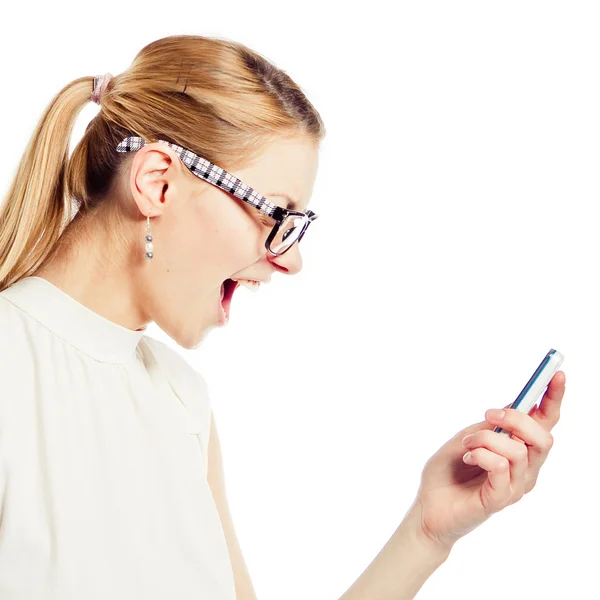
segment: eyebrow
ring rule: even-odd
[[[273,196],[277,196],[285,198],[288,202],[286,208],[290,210],[296,210],[298,203],[286,193],[278,192],[276,193],[272,193],[268,195]]]

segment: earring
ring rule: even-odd
[[[153,257],[153,240],[150,229],[150,215],[152,211],[151,208],[149,214],[147,217],[146,231],[145,242],[146,242],[145,246],[146,252],[145,256],[150,262]]]

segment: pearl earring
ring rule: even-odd
[[[149,214],[147,217],[146,231],[145,242],[146,242],[145,247],[146,252],[145,256],[150,262],[153,257],[153,245],[152,240],[153,240],[150,229],[150,215],[152,211],[151,208]]]

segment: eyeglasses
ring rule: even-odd
[[[264,245],[269,253],[275,256],[280,256],[289,250],[295,242],[300,242],[310,223],[317,219],[318,215],[311,211],[301,212],[280,207],[270,202],[262,195],[225,170],[196,154],[176,144],[163,140],[156,141],[169,145],[178,155],[185,166],[195,175],[200,178],[247,203],[276,221]],[[121,141],[115,149],[119,152],[137,151],[147,143],[144,139],[138,136],[130,136]]]

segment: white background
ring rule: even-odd
[[[208,381],[222,444],[229,501],[241,546],[260,600],[337,600],[381,550],[413,501],[425,460],[460,429],[483,419],[486,409],[510,403],[551,346],[566,354],[567,391],[553,449],[534,491],[458,542],[447,562],[424,584],[418,598],[592,598],[596,592],[598,518],[598,332],[598,224],[600,136],[599,25],[595,2],[359,2],[173,2],[13,5],[0,22],[2,141],[0,148],[0,178],[3,194],[39,116],[55,93],[76,77],[123,72],[144,45],[159,37],[183,33],[223,37],[243,42],[272,60],[294,78],[320,112],[327,126],[311,208],[322,215],[302,241],[305,269],[295,277],[277,276],[257,293],[236,291],[229,326],[212,332],[200,349],[180,352]],[[82,113],[73,143],[99,108],[91,103]],[[152,324],[149,334],[176,345]]]

